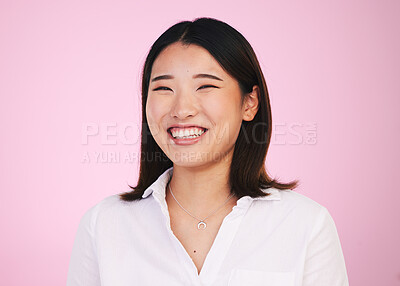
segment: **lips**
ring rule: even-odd
[[[187,137],[179,137],[183,134],[181,132],[177,132],[180,134],[176,137],[173,136],[171,130],[176,129],[178,128],[176,127],[170,127],[168,130],[168,136],[176,146],[186,146],[193,145],[200,141],[205,135],[206,134],[208,129],[197,126],[194,126],[190,127],[186,127],[181,129],[194,128],[201,130],[205,130],[199,136],[195,136],[191,135],[187,136],[187,133],[185,133]],[[176,134],[174,130],[174,134],[178,135]]]
[[[171,134],[172,134],[171,131],[172,128],[187,129],[191,128],[195,128],[204,129],[202,130],[206,131],[209,129],[196,125],[183,125],[185,126],[179,125],[173,125],[169,127],[168,126],[167,132]]]

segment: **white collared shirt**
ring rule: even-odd
[[[333,219],[325,207],[306,197],[293,191],[282,191],[271,188],[264,191],[272,194],[266,197],[253,199],[249,195],[240,198],[229,214],[225,217],[199,274],[193,261],[183,246],[171,230],[168,209],[165,198],[165,189],[173,170],[173,166],[167,170],[144,192],[142,201],[122,202],[116,194],[106,198],[88,210],[81,219],[75,238],[68,271],[67,286],[131,286],[160,285],[174,286],[183,285],[204,286],[219,285],[242,286],[262,285],[275,286],[349,286],[342,248]]]

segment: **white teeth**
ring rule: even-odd
[[[173,137],[178,139],[187,138],[194,138],[202,135],[205,131],[204,129],[193,127],[195,128],[173,128],[171,129],[171,133]]]

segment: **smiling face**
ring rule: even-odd
[[[233,148],[240,130],[242,120],[246,118],[245,104],[241,106],[241,92],[238,82],[225,71],[206,49],[194,44],[187,45],[177,42],[165,48],[159,55],[152,66],[146,108],[146,115],[150,131],[156,142],[173,163],[184,166],[199,166],[224,157],[230,159]],[[169,127],[174,125],[195,126],[200,128],[173,128],[171,133]],[[184,139],[188,136],[194,138]],[[205,127],[206,132],[202,133]]]

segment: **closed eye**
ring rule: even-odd
[[[171,91],[173,90],[169,88],[164,86],[159,87],[152,90],[154,91],[163,90],[171,90]],[[204,85],[200,87],[197,89],[213,88],[220,88],[212,85]]]
[[[164,86],[159,87],[152,90],[154,91],[161,90],[169,90],[173,91],[169,88]]]
[[[204,85],[198,88],[201,89],[202,89],[210,87],[214,88],[218,88],[218,87],[211,85]]]

